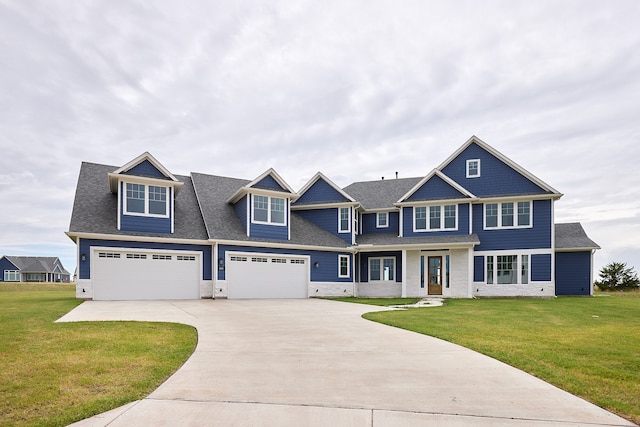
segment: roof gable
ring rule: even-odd
[[[118,189],[118,180],[123,176],[134,176],[138,177],[164,180],[173,183],[176,190],[176,193],[183,183],[170,172],[156,159],[148,152],[145,152],[123,166],[108,174],[111,193],[117,193]]]
[[[546,194],[560,197],[562,194],[478,138],[473,136],[437,168],[440,171],[457,183],[479,197],[507,196],[537,194]],[[466,174],[467,160],[475,160],[480,159],[480,177],[467,178]]]
[[[297,194],[272,167],[258,177],[246,185],[238,189],[227,201],[229,203],[235,203],[242,198],[253,189],[284,193],[288,193],[292,199],[297,199]]]
[[[318,172],[298,193],[299,197],[296,201],[295,206],[318,204],[333,203],[352,203],[356,201],[353,198],[341,189],[334,183],[320,172]]]
[[[64,269],[61,265],[59,258],[55,257],[45,257],[23,256],[5,256],[4,258],[14,265],[16,269],[22,272],[37,273],[49,273],[56,272],[56,268]]]
[[[468,199],[475,199],[476,197],[471,193],[455,182],[438,170],[433,170],[398,201],[397,203],[418,201]]]

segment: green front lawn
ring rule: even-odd
[[[197,334],[194,328],[185,325],[164,323],[122,322],[108,322],[52,323],[57,319],[78,305],[74,285],[34,284],[0,284],[0,426],[63,426],[147,396],[183,364],[195,349]]]
[[[367,319],[429,335],[462,345],[495,358],[532,374],[634,422],[640,423],[640,297],[640,293],[613,293],[609,296],[583,297],[566,297],[554,299],[506,299],[446,300],[446,306],[370,313],[363,315]]]

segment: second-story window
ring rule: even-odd
[[[286,225],[286,216],[285,209],[286,203],[284,198],[273,197],[261,195],[253,195],[253,214],[252,221],[258,223],[263,223],[279,225]]]
[[[344,208],[338,208],[338,233],[346,233],[351,231],[350,226],[351,226],[350,211],[351,209],[348,207]]]
[[[531,201],[521,201],[517,202],[486,203],[484,206],[484,213],[485,229],[514,228],[526,228],[531,227],[532,221],[532,216]]]
[[[388,212],[378,212],[376,215],[377,218],[376,225],[377,228],[388,228],[389,224],[388,223]]]
[[[436,205],[434,206],[418,206],[414,207],[414,231],[418,232],[421,231],[457,230],[457,205]]]
[[[126,183],[125,188],[124,214],[142,215],[168,217],[168,199],[167,197],[168,191],[167,187],[132,183]]]

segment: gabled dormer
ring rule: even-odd
[[[479,197],[504,197],[524,195],[537,195],[554,198],[560,198],[562,194],[538,178],[486,143],[473,135],[469,140],[440,165],[437,169],[461,186]]]
[[[108,175],[110,191],[118,196],[118,230],[127,231],[160,234],[170,234],[174,232],[174,216],[175,208],[174,204],[175,196],[184,183],[180,181],[149,153],[145,152],[125,165]]]
[[[476,196],[438,170],[434,169],[398,200],[394,205],[401,209],[402,236],[406,237],[415,236],[426,233],[452,232],[458,234],[469,234],[470,203],[477,200]]]
[[[290,240],[290,208],[292,201],[296,200],[298,196],[274,169],[270,168],[254,180],[237,190],[227,201],[235,207],[237,213],[245,228],[248,237],[281,240]]]
[[[319,171],[298,193],[299,197],[291,207],[301,216],[353,245],[358,228],[357,219],[357,212],[358,202]]]

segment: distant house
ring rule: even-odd
[[[320,171],[296,193],[273,168],[251,180],[196,173],[186,176],[174,175],[147,152],[120,167],[82,162],[68,235],[77,245],[78,262],[77,298],[97,300],[231,298],[303,298],[335,295],[424,297],[429,296],[453,297],[591,295],[593,252],[600,247],[588,237],[580,224],[555,224],[555,204],[562,194],[478,138],[472,137],[434,170],[422,177],[356,182],[341,189]],[[429,160],[427,148],[420,155]]]
[[[59,258],[55,257],[8,256],[2,256],[0,259],[0,281],[5,282],[70,282],[70,274],[63,266]]]

